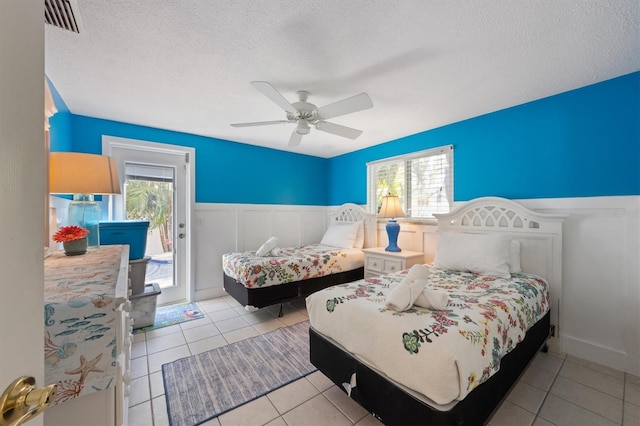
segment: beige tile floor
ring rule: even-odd
[[[489,421],[490,426],[551,425],[640,425],[640,378],[571,356],[539,353],[512,391]],[[161,368],[162,364],[306,320],[308,316],[302,301],[285,305],[285,315],[277,319],[277,306],[250,313],[229,296],[198,302],[205,318],[135,335],[132,351],[129,421],[130,426],[159,426],[168,424]],[[381,423],[347,396],[319,371],[207,422],[211,426],[244,425],[355,425],[364,426]]]

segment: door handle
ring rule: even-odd
[[[8,386],[0,397],[0,426],[18,426],[38,415],[48,407],[53,400],[57,391],[57,386],[53,384],[37,389],[35,377],[23,376],[14,381]]]

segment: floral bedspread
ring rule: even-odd
[[[527,330],[547,313],[550,301],[547,282],[536,275],[520,273],[506,279],[432,268],[427,287],[447,291],[449,296],[446,310],[432,310],[416,307],[401,313],[385,309],[384,302],[389,291],[400,282],[407,271],[331,287],[312,294],[306,300],[311,326],[321,334],[332,339],[364,362],[380,370],[389,377],[441,405],[464,399],[467,394],[499,370],[501,358],[522,341]]]
[[[280,249],[280,255],[276,257],[257,257],[254,251],[224,254],[222,258],[223,269],[226,275],[240,282],[248,288],[263,287],[304,280],[359,268],[364,265],[364,257],[361,249],[348,249],[331,247],[317,244]]]

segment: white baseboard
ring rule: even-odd
[[[636,356],[607,347],[570,336],[563,335],[562,339],[563,343],[563,352],[570,354],[574,356],[617,369],[637,376],[640,375],[640,359]]]
[[[222,287],[217,287],[215,288],[210,288],[202,290],[196,290],[195,295],[195,302],[219,297],[227,296],[227,294]]]

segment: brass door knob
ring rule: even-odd
[[[5,390],[0,399],[0,426],[18,426],[38,415],[53,401],[57,388],[56,384],[49,385],[42,388],[37,388],[35,378],[27,376],[22,376],[10,384]]]

